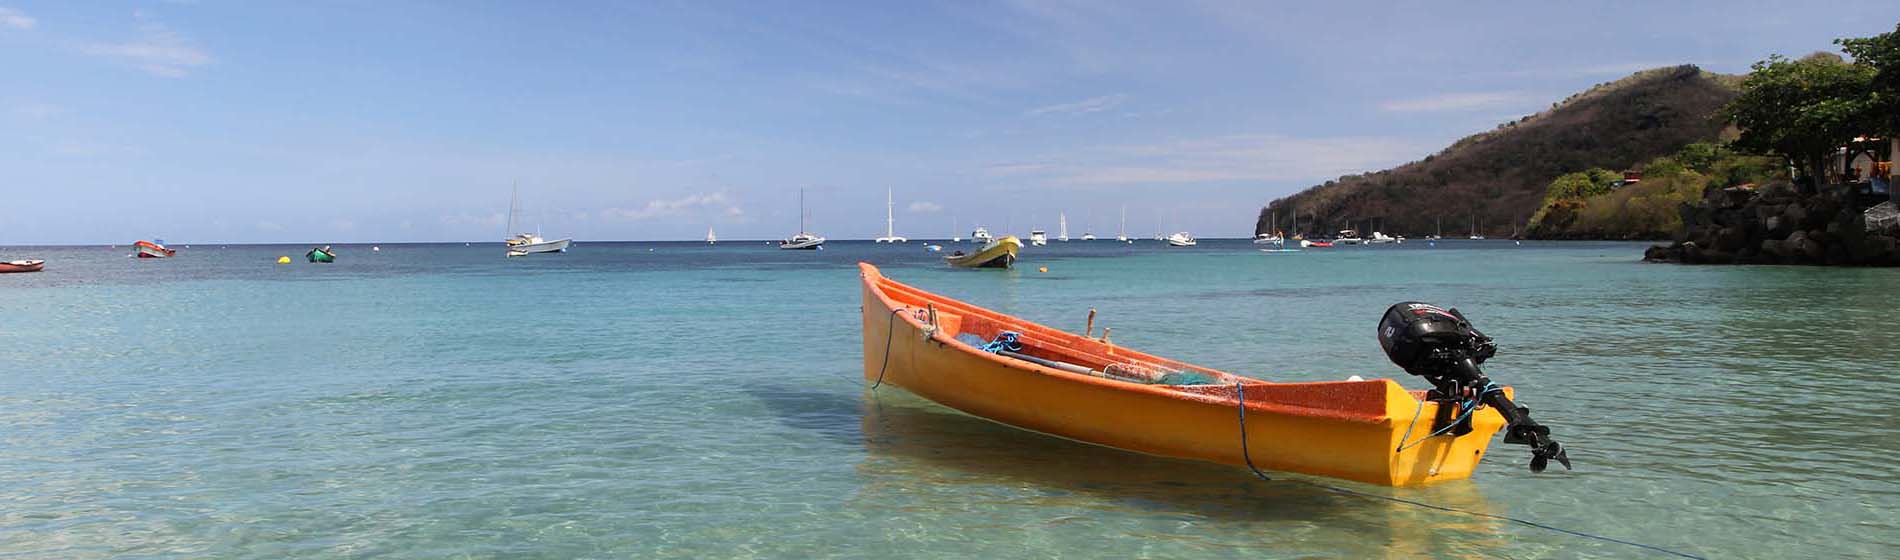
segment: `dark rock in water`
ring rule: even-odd
[[[1723,264],[1727,263],[1831,265],[1836,266],[1900,266],[1900,209],[1889,203],[1877,205],[1860,197],[1850,186],[1834,185],[1806,195],[1787,182],[1777,182],[1757,187],[1706,188],[1700,201],[1683,204],[1679,211],[1684,226],[1671,245],[1650,247],[1644,254],[1644,261],[1695,264]]]

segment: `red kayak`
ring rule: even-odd
[[[44,264],[44,260],[17,260],[13,261],[0,262],[0,273],[14,273],[35,272],[42,271]]]
[[[133,246],[139,258],[164,258],[174,256],[177,251],[165,247],[158,243],[141,240],[136,242]]]

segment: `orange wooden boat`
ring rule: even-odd
[[[1491,439],[1507,422],[1496,406],[1478,405],[1467,408],[1468,432],[1450,430],[1434,435],[1441,400],[1427,399],[1425,391],[1409,391],[1391,379],[1288,383],[1272,383],[1202,368],[1112,345],[1110,340],[1068,333],[937,295],[887,279],[872,265],[860,263],[863,286],[862,324],[865,380],[875,384],[894,385],[950,408],[1023,429],[1140,453],[1333,477],[1389,486],[1419,485],[1467,478],[1484,454]],[[992,342],[1008,331],[1020,347],[996,354],[968,341],[974,338]],[[1201,384],[1162,384],[1166,375],[1197,378]],[[1510,394],[1486,381],[1486,393]]]
[[[44,260],[17,260],[13,261],[0,262],[0,273],[16,273],[37,272],[42,270],[44,265]]]
[[[176,250],[165,247],[161,242],[155,242],[140,240],[134,243],[133,248],[138,258],[167,258],[175,255]]]

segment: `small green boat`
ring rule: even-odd
[[[331,252],[329,246],[319,248],[314,248],[305,254],[306,258],[310,263],[333,263],[335,259],[335,255]]]

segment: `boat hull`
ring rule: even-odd
[[[1021,247],[1021,241],[1012,236],[1006,236],[974,252],[961,255],[953,255],[944,257],[945,261],[953,266],[961,268],[1011,268],[1016,261]]]
[[[21,273],[38,272],[42,270],[45,262],[41,260],[15,260],[17,261],[0,262],[0,273]]]
[[[146,241],[138,241],[133,246],[136,256],[140,258],[166,258],[174,256],[177,251]]]
[[[537,243],[523,243],[509,246],[508,251],[511,256],[519,256],[529,254],[542,253],[565,252],[571,244],[571,239],[550,240]]]
[[[863,280],[862,328],[865,381],[896,386],[946,407],[1023,429],[1140,453],[1340,478],[1389,486],[1409,486],[1467,478],[1504,421],[1493,409],[1481,408],[1472,416],[1472,433],[1426,438],[1438,406],[1388,379],[1303,383],[1269,383],[1182,364],[1002,315],[884,279],[875,267],[860,263]],[[1217,377],[1227,384],[1187,386],[1141,384],[1062,370],[985,352],[955,339],[964,331],[982,337],[1001,330],[1020,332],[1023,340],[1041,350],[1059,349],[1061,362],[1084,363],[1092,359],[1147,364],[1194,371]],[[935,309],[935,328],[931,327],[927,307]],[[1399,452],[1402,437],[1412,446]],[[1239,422],[1244,395],[1245,423]]]
[[[816,250],[822,247],[825,240],[822,237],[817,239],[804,241],[782,241],[779,245],[779,249],[786,250]]]

